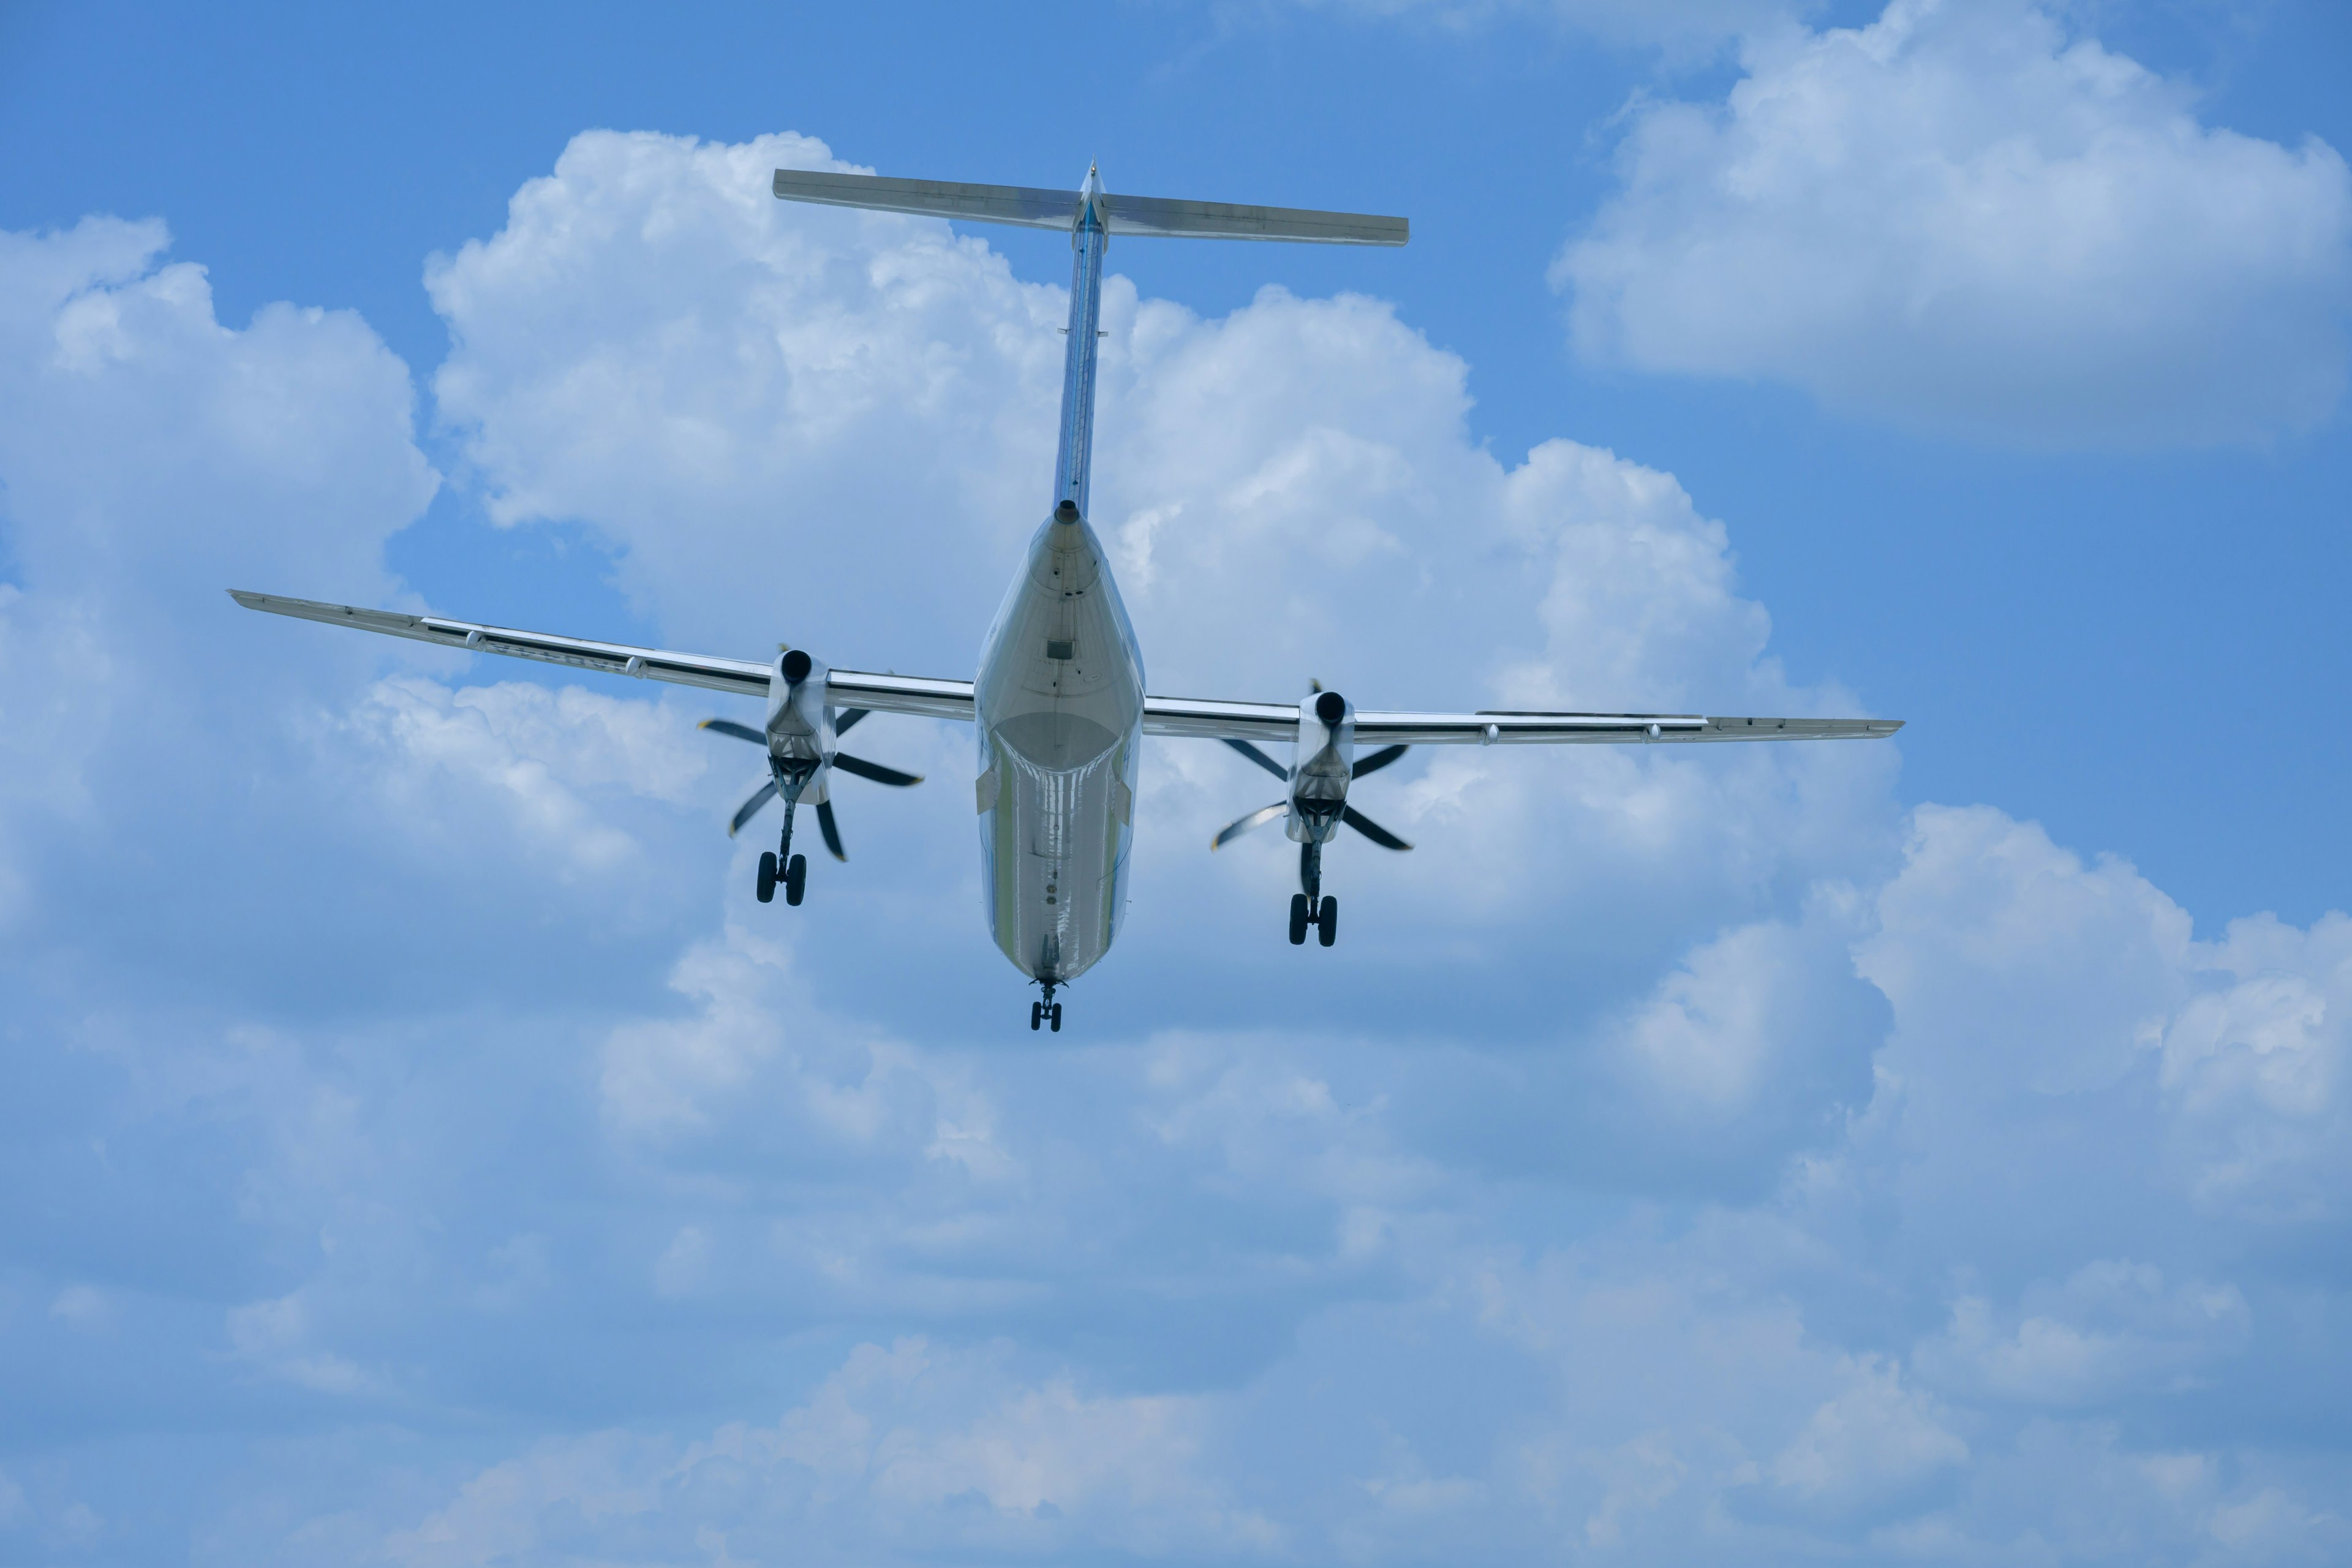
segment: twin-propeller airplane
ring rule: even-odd
[[[806,866],[791,847],[797,805],[813,803],[827,848],[845,859],[829,797],[835,772],[901,787],[918,779],[838,750],[839,738],[872,711],[973,721],[979,744],[976,798],[989,927],[1004,956],[1040,987],[1030,1027],[1062,1026],[1056,991],[1099,962],[1116,938],[1125,909],[1141,737],[1156,735],[1222,741],[1283,782],[1285,796],[1223,828],[1212,847],[1280,817],[1300,850],[1300,891],[1290,899],[1288,940],[1332,945],[1338,931],[1337,900],[1322,891],[1321,853],[1344,826],[1391,851],[1411,847],[1349,804],[1349,785],[1419,745],[1678,742],[1884,737],[1901,721],[1539,711],[1427,713],[1360,710],[1339,692],[1317,689],[1297,705],[1148,696],[1140,653],[1087,509],[1103,258],[1112,236],[1189,237],[1402,247],[1409,232],[1402,218],[1112,195],[1092,169],[1076,193],[779,169],[772,188],[781,199],[1067,231],[1075,254],[1054,499],[985,639],[975,680],[918,679],[834,668],[790,646],[763,664],[234,591],[247,607],[442,644],[767,699],[763,729],[712,719],[704,727],[763,747],[771,776],[735,813],[730,831],[740,829],[772,797],[783,802],[781,845],[759,859],[758,899],[803,902]],[[1289,746],[1287,767],[1264,748]]]

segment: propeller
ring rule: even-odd
[[[907,787],[922,782],[921,777],[835,751],[832,766],[840,771],[892,787]],[[733,837],[780,791],[772,777],[760,785],[738,808],[729,825],[730,837]],[[829,798],[814,805],[820,830],[827,848],[838,860],[847,859]],[[714,718],[702,721],[698,728],[766,747],[768,738],[759,730],[730,721]],[[869,710],[851,708],[841,710],[834,724],[835,737],[848,731],[870,713]]]
[[[1286,814],[1289,805],[1286,798],[1240,817],[1221,830],[1212,841],[1212,850]],[[1343,808],[1342,822],[1381,847],[1398,851],[1411,850],[1412,846],[1350,806]],[[1410,747],[1394,743],[1357,760],[1351,769],[1351,780],[1361,778],[1392,763],[1403,756]],[[1286,784],[1291,772],[1248,741],[1227,737],[1225,744]],[[1320,692],[1320,682],[1315,682],[1315,690]]]
[[[1287,799],[1273,803],[1236,820],[1219,832],[1213,840],[1212,850],[1221,847],[1225,843],[1286,814],[1288,808]]]
[[[730,822],[729,834],[731,838],[778,793],[778,785],[772,777],[762,783],[739,807]]]

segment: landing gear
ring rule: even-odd
[[[797,803],[814,765],[793,773],[778,769],[777,786],[784,805],[784,817],[778,851],[762,853],[760,860],[756,892],[760,902],[771,902],[778,887],[782,885],[788,906],[801,905],[805,890],[806,858],[792,851],[792,835]]]
[[[806,865],[804,856],[791,854],[788,859],[780,862],[778,855],[772,852],[763,852],[759,862],[756,890],[759,902],[772,902],[778,886],[782,886],[788,905],[798,906],[803,900]]]
[[[1317,931],[1319,945],[1328,948],[1336,942],[1337,901],[1335,897],[1324,897],[1311,906],[1305,893],[1293,895],[1289,919],[1289,941],[1294,945],[1304,945],[1307,930],[1311,927]]]
[[[1062,1025],[1062,1005],[1053,1000],[1057,983],[1048,980],[1041,980],[1042,999],[1033,1003],[1030,1026],[1034,1033],[1043,1026],[1049,1027],[1052,1032],[1059,1032]]]
[[[1302,844],[1300,875],[1305,890],[1292,897],[1288,933],[1291,945],[1304,945],[1307,930],[1311,926],[1316,929],[1319,944],[1328,948],[1335,943],[1337,928],[1337,898],[1319,896],[1320,845],[1311,841]]]

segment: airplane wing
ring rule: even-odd
[[[483,625],[434,616],[414,616],[236,590],[230,595],[244,607],[475,651],[493,653],[764,699],[769,693],[770,669],[766,662],[685,653]],[[974,708],[971,682],[831,669],[826,698],[835,706],[970,721]]]
[[[1684,714],[1622,714],[1528,710],[1486,710],[1454,714],[1359,710],[1354,721],[1359,745],[1630,743],[1880,738],[1900,730],[1902,720],[1717,717]],[[1296,737],[1298,706],[1153,697],[1146,699],[1146,733],[1208,739],[1282,742]]]
[[[1899,721],[1494,710],[1451,714],[1360,710],[1356,716],[1357,742],[1369,745],[1621,743],[1863,738],[1889,736],[1903,726]],[[416,616],[234,590],[230,595],[244,607],[475,651],[488,652],[760,698],[768,696],[768,664],[500,627],[435,616]],[[1143,727],[1150,735],[1282,743],[1297,737],[1298,705],[1148,696]],[[970,721],[975,714],[970,681],[835,669],[828,673],[827,701],[840,707]]]

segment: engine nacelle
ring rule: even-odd
[[[1300,705],[1297,738],[1290,783],[1290,808],[1285,829],[1288,837],[1298,843],[1328,844],[1340,826],[1353,767],[1355,741],[1354,710],[1345,698],[1334,691],[1319,691]]]
[[[765,731],[772,760],[781,783],[803,785],[832,761],[836,746],[835,714],[826,702],[828,668],[803,649],[782,647],[772,667]]]

